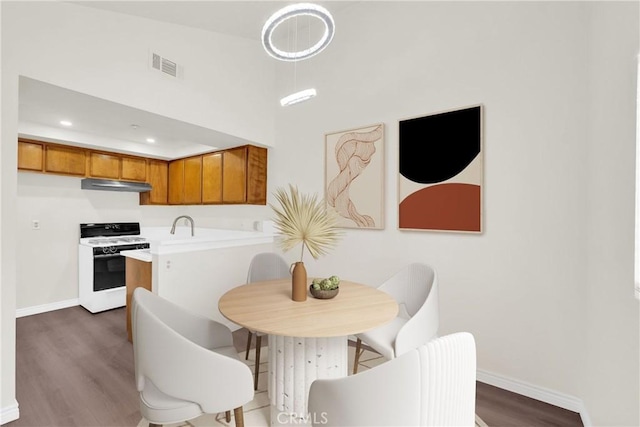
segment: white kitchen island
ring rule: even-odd
[[[270,231],[256,231],[195,228],[193,238],[189,227],[177,227],[175,234],[169,234],[169,227],[143,227],[141,233],[150,243],[150,249],[122,254],[139,260],[150,259],[151,265],[151,290],[160,296],[197,313],[201,314],[226,325],[233,330],[239,329],[238,325],[230,321],[220,314],[217,302],[224,293],[246,282],[248,267],[253,256],[261,252],[274,252],[274,234]]]

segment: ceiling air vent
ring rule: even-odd
[[[177,77],[178,71],[178,65],[174,62],[167,59],[155,53],[152,53],[152,68],[174,77]]]

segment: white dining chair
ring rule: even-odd
[[[247,277],[247,283],[288,278],[291,276],[289,266],[281,256],[275,253],[269,252],[263,252],[255,255],[252,259],[249,266]],[[256,339],[256,343],[254,375],[254,390],[257,390],[258,384],[260,357],[261,341],[262,334],[256,331],[249,330],[247,340],[245,359],[248,360],[252,338],[255,333]]]
[[[441,337],[408,351],[394,359],[383,363],[359,374],[341,378],[315,380],[311,385],[309,393],[308,416],[313,426],[331,427],[366,426],[475,426],[476,360],[475,340],[469,332],[460,332]]]
[[[438,287],[436,271],[430,266],[419,263],[412,263],[402,269],[382,284],[378,289],[392,295],[399,305],[398,315],[390,322],[378,328],[355,335],[357,339],[353,373],[357,373],[359,359],[363,352],[362,344],[363,342],[388,359],[392,359],[431,340],[436,337],[439,325]]]
[[[134,292],[132,299],[132,315],[135,380],[139,396],[141,415],[150,422],[150,427],[186,421],[205,414],[225,412],[226,420],[230,422],[230,410],[234,408],[235,426],[240,427],[244,426],[243,405],[253,400],[254,394],[251,370],[238,356],[233,343],[232,333],[226,326],[200,315],[194,314],[139,286]]]

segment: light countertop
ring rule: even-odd
[[[133,250],[121,251],[120,255],[131,258],[141,261],[146,262],[152,262],[152,256],[149,249],[141,249],[137,250]]]

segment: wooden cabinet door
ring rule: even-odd
[[[198,156],[184,159],[184,204],[201,204],[202,200],[202,156]]]
[[[120,170],[121,158],[118,156],[109,154],[94,152],[90,152],[89,157],[89,176],[95,178],[119,179],[120,175]]]
[[[222,153],[218,153],[205,154],[202,157],[202,203],[222,203]]]
[[[168,171],[168,204],[184,204],[184,167],[185,163],[184,159],[169,162]]]
[[[86,170],[86,161],[85,150],[79,148],[53,145],[47,145],[45,149],[45,171],[47,172],[81,176],[85,176]]]
[[[267,149],[262,147],[248,146],[247,173],[247,193],[246,202],[249,204],[262,205],[266,205],[267,179]]]
[[[246,199],[246,147],[241,147],[227,150],[223,152],[223,203],[244,203]]]
[[[146,160],[141,158],[126,157],[122,157],[121,170],[121,177],[123,180],[132,181],[145,182],[147,179],[147,169]]]
[[[141,193],[140,196],[140,204],[146,205],[151,204],[155,204],[166,205],[168,202],[168,162],[159,160],[148,159],[148,182],[152,187],[152,191]]]
[[[44,157],[43,153],[44,149],[43,144],[25,141],[18,141],[18,169],[25,170],[39,171],[42,172],[44,168]]]

